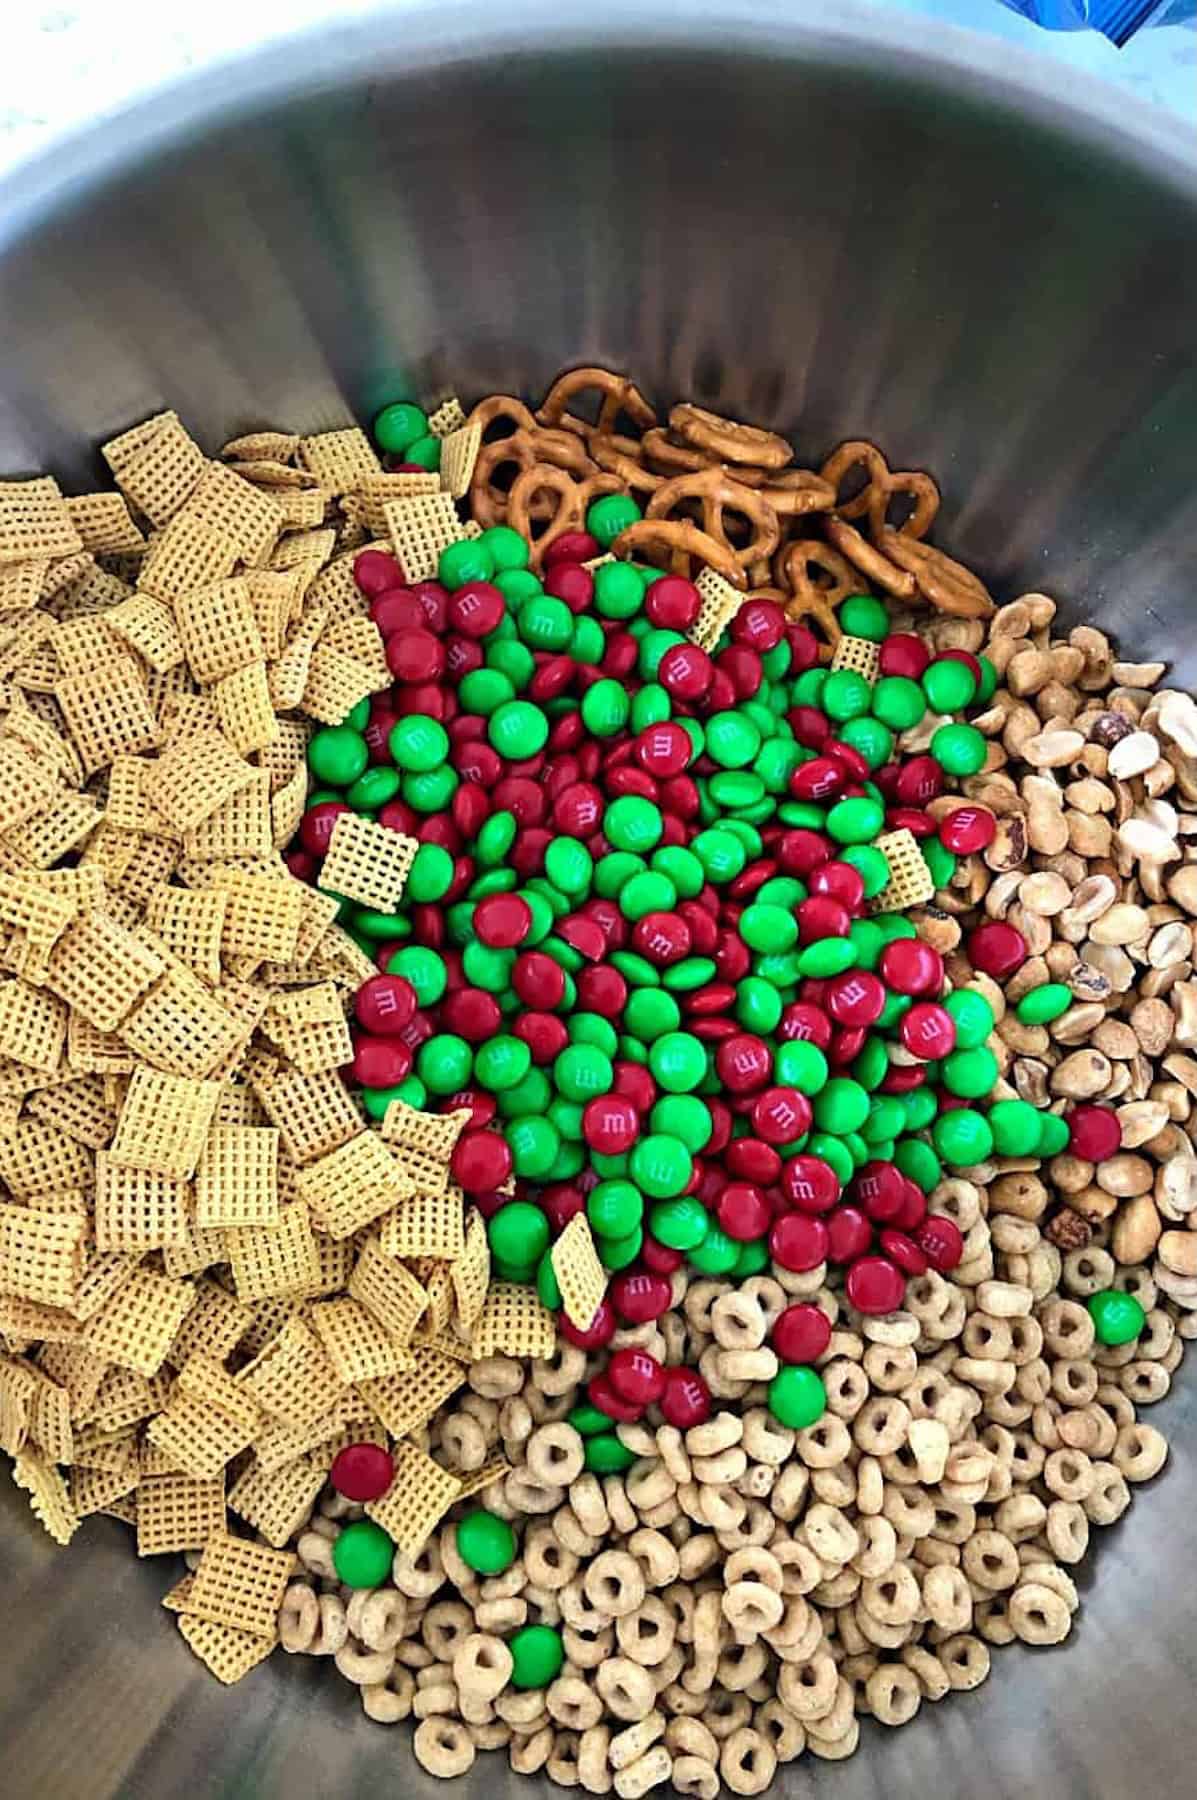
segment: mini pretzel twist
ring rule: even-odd
[[[917,591],[913,576],[904,568],[895,565],[858,530],[834,514],[826,522],[827,536],[848,561],[870,580],[898,598],[912,599]]]
[[[615,433],[620,415],[625,415],[641,431],[657,424],[656,414],[640,391],[629,378],[599,367],[590,366],[565,372],[556,379],[550,388],[536,416],[546,426],[558,426],[588,440],[594,434],[609,436]],[[594,426],[568,411],[569,402],[578,396],[595,389],[602,395],[597,422]]]
[[[793,460],[793,450],[787,440],[767,430],[728,419],[706,409],[690,404],[679,404],[672,409],[669,416],[670,427],[684,442],[712,452],[726,463],[754,465],[769,470],[782,469]]]
[[[625,437],[596,433],[592,435],[588,446],[592,457],[601,469],[618,476],[631,492],[653,493],[662,485],[665,477],[652,471],[641,459],[641,445],[639,441]]]
[[[689,520],[667,521],[647,518],[629,525],[615,540],[613,550],[618,557],[644,560],[669,569],[671,573],[690,577],[694,563],[709,565],[738,589],[747,590],[748,578],[731,548],[717,541]]]
[[[656,427],[646,432],[640,443],[641,453],[649,466],[663,473],[671,475],[678,472],[695,472],[714,467],[726,467],[725,463],[715,453],[678,440],[669,430]],[[755,468],[745,464],[735,466],[735,479],[747,487],[759,488],[777,477],[777,472]]]
[[[481,425],[485,437],[493,424],[502,423],[509,425],[509,430],[501,435],[508,436],[515,432],[536,430],[536,421],[531,411],[524,403],[514,396],[496,394],[487,397],[477,403],[468,416],[466,426]]]
[[[578,438],[567,432],[540,428],[534,424],[486,444],[479,453],[471,479],[469,501],[473,517],[485,527],[506,522],[511,493],[496,481],[498,470],[513,467],[520,473],[538,464],[563,469],[580,479],[597,471],[597,467]],[[549,506],[532,516],[551,517],[553,508]]]
[[[508,504],[508,522],[531,544],[530,565],[537,573],[542,568],[545,550],[559,537],[568,532],[584,530],[587,509],[592,501],[601,495],[622,492],[622,485],[615,475],[600,474],[578,482],[566,471],[545,463],[535,463],[525,470],[513,483]],[[557,496],[557,507],[538,536],[532,527],[542,516],[533,510],[545,493]]]
[[[786,470],[771,476],[762,489],[762,496],[781,517],[795,517],[814,512],[828,511],[835,506],[835,488],[811,470],[796,468]]]
[[[887,528],[881,535],[881,546],[886,556],[912,575],[918,591],[928,602],[942,611],[958,617],[981,618],[990,616],[995,610],[994,602],[980,579],[960,563],[934,547]]]
[[[833,505],[843,519],[856,519],[867,515],[869,534],[874,544],[879,546],[882,534],[888,528],[887,509],[895,495],[908,495],[912,502],[911,511],[899,529],[904,536],[920,539],[926,535],[938,512],[940,501],[939,488],[928,475],[915,471],[891,472],[879,448],[866,441],[853,439],[840,445],[825,461],[819,473],[822,479],[831,485],[836,495]],[[860,491],[842,502],[837,498],[841,484],[848,472],[862,466],[867,477]]]
[[[835,550],[819,539],[801,539],[786,545],[774,561],[779,584],[788,594],[784,607],[788,618],[801,622],[813,622],[823,634],[829,657],[842,634],[834,609],[845,599],[858,591],[860,583],[851,565]]]
[[[678,476],[660,486],[647,503],[646,517],[653,520],[668,520],[679,509],[688,510],[688,502],[698,502],[700,528],[708,536],[731,550],[738,566],[745,570],[771,556],[780,541],[781,529],[776,511],[761,495],[744,487],[718,467]],[[753,531],[747,543],[733,546],[725,521],[728,512],[746,517]]]

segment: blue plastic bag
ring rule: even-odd
[[[1197,0],[1002,0],[1003,4],[1035,24],[1052,31],[1096,30],[1121,49],[1141,29],[1162,25],[1187,23],[1197,18]]]

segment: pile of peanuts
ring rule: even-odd
[[[1197,1002],[1192,921],[1197,918],[1197,705],[1158,685],[1164,666],[1121,663],[1096,629],[1052,637],[1054,602],[1032,593],[982,622],[948,617],[912,621],[936,647],[985,651],[1003,682],[978,724],[991,743],[986,769],[962,787],[999,819],[990,849],[960,860],[951,886],[912,916],[957,981],[981,988],[996,1010],[997,1099],[1017,1095],[1041,1106],[1091,1098],[1116,1106],[1125,1147],[1098,1168],[1075,1157],[998,1159],[938,1184],[929,1203],[965,1233],[965,1258],[949,1279],[932,1272],[909,1282],[904,1310],[878,1319],[855,1314],[824,1266],[800,1275],[779,1267],[737,1285],[679,1270],[669,1312],[614,1339],[701,1369],[717,1405],[711,1420],[686,1432],[647,1420],[616,1429],[639,1460],[621,1477],[584,1472],[582,1438],[565,1420],[599,1362],[565,1343],[545,1362],[495,1357],[471,1365],[466,1386],[422,1434],[426,1449],[464,1473],[501,1451],[512,1471],[482,1502],[521,1527],[520,1556],[502,1576],[480,1579],[457,1554],[452,1518],[415,1558],[397,1554],[390,1587],[351,1593],[336,1581],[331,1544],[362,1508],[327,1490],[296,1543],[301,1569],[282,1603],[281,1638],[288,1651],[331,1657],[379,1723],[414,1718],[417,1759],[436,1776],[465,1774],[480,1749],[507,1748],[512,1769],[629,1800],[665,1783],[694,1796],[761,1793],[782,1761],[851,1756],[865,1715],[891,1727],[988,1676],[992,1645],[1062,1643],[1079,1604],[1071,1570],[1087,1553],[1091,1526],[1111,1525],[1166,1461],[1166,1441],[1137,1411],[1165,1396],[1197,1317],[1197,1161],[1187,1128],[1197,1083]],[[803,1432],[781,1427],[765,1407],[771,1321],[798,1298],[817,1302],[834,1327],[818,1366],[829,1396],[826,1415]],[[983,917],[1010,919],[1032,953],[1004,990],[957,956],[962,934]],[[566,1665],[545,1689],[513,1689],[506,1635],[528,1622],[561,1628]],[[1111,1286],[1137,1296],[1147,1325],[1132,1345],[1101,1347],[1085,1299]],[[1076,1003],[1050,1026],[1023,1025],[1013,1011],[1020,994],[1047,979],[1069,984]]]

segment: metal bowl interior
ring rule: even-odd
[[[661,401],[686,396],[789,432],[808,461],[849,435],[876,438],[895,466],[932,469],[945,490],[940,540],[976,565],[1003,599],[1036,587],[1116,634],[1128,655],[1169,657],[1183,682],[1197,676],[1190,598],[1197,525],[1197,393],[1191,308],[1197,285],[1197,162],[1175,146],[1173,129],[1035,62],[889,14],[792,2],[784,20],[759,0],[688,4],[684,17],[609,0],[602,18],[532,0],[507,21],[421,0],[396,14],[335,26],[160,95],[52,153],[0,186],[0,470],[53,470],[75,489],[95,482],[99,440],[164,405],[175,406],[211,449],[235,431],[269,423],[316,430],[365,414],[396,393],[539,391],[564,362],[627,366]],[[171,1574],[133,1561],[122,1526],[96,1519],[66,1556],[41,1537],[6,1475],[0,1478],[9,1645],[0,1680],[6,1790],[16,1797],[150,1800],[186,1785],[194,1795],[369,1792],[397,1779],[422,1800],[434,1794],[400,1740],[364,1719],[348,1686],[318,1665],[277,1655],[231,1694],[205,1677],[156,1603]],[[1197,1664],[1183,1570],[1197,1552],[1193,1389],[1183,1379],[1158,1416],[1175,1441],[1171,1468],[1084,1564],[1081,1629],[1065,1655],[1005,1651],[983,1691],[924,1712],[899,1735],[868,1725],[851,1764],[795,1766],[778,1784],[852,1799],[946,1788],[963,1797],[1122,1800],[1146,1781],[1162,1796],[1191,1792]],[[469,1777],[512,1793],[517,1780],[494,1758]]]

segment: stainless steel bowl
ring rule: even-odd
[[[163,405],[174,405],[211,446],[251,425],[331,426],[401,393],[538,391],[563,362],[625,365],[663,400],[685,395],[786,430],[809,461],[847,435],[877,438],[897,467],[929,467],[944,485],[943,536],[1006,597],[1037,587],[1118,634],[1129,654],[1173,657],[1182,680],[1197,678],[1192,592],[1197,538],[1197,417],[1192,296],[1197,292],[1197,164],[1172,123],[983,39],[818,0],[693,0],[684,8],[526,0],[506,19],[472,6],[412,1],[399,12],[340,24],[158,95],[61,147],[0,186],[0,471],[52,470],[77,487],[96,476],[95,442]],[[96,1519],[68,1554],[45,1540],[3,1476],[5,1643],[0,1675],[0,1783],[13,1800],[228,1795],[434,1794],[396,1733],[366,1722],[348,1685],[318,1664],[277,1656],[230,1694],[202,1674],[157,1603],[170,1571],[133,1561],[123,1527]],[[791,1767],[779,1785],[857,1800],[945,1790],[962,1799],[1123,1800],[1138,1790],[1189,1795],[1197,1743],[1189,1573],[1197,1548],[1193,1388],[1184,1378],[1158,1415],[1175,1442],[1169,1471],[1086,1561],[1079,1635],[1064,1654],[1003,1651],[990,1683],[891,1736],[870,1724],[851,1764]],[[482,1760],[470,1782],[520,1786],[498,1759]]]

